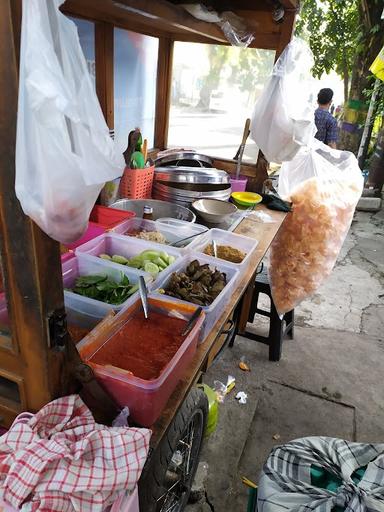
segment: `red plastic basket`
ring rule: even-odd
[[[131,218],[135,217],[135,213],[131,211],[124,211],[108,207],[97,205],[95,205],[91,212],[89,220],[108,230],[112,229],[121,223]]]
[[[120,189],[119,193],[121,198],[140,199],[151,198],[152,186],[154,174],[154,166],[142,169],[134,169],[126,168],[120,182]]]

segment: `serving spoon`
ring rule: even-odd
[[[139,291],[140,297],[142,304],[145,319],[148,319],[149,315],[148,293],[148,292],[145,280],[143,276],[139,276]]]
[[[216,259],[217,257],[217,245],[216,240],[212,240],[213,254]]]
[[[209,229],[206,230],[198,233],[196,233],[194,234],[185,238],[184,238],[177,240],[170,244],[168,245],[175,247],[180,247],[179,244],[186,241],[198,236],[199,236],[209,231]]]

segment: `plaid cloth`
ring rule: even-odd
[[[91,413],[78,395],[72,395],[54,401],[45,406],[35,415],[24,413],[17,417],[8,433],[0,438],[0,498],[15,508],[25,511],[56,512],[90,511],[100,512],[126,490],[131,491],[135,488],[147,456],[151,432],[149,430],[125,427],[111,428],[95,423]]]
[[[342,507],[347,512],[384,512],[384,444],[367,444],[355,443],[339,439],[323,437],[308,437],[293,441],[285,445],[274,448],[263,469],[259,483],[258,496],[258,512],[278,512],[282,511],[299,512],[330,512],[336,506]],[[334,492],[311,485],[311,465],[322,468],[342,480],[343,484]],[[350,477],[356,470],[367,465],[368,466],[362,479],[357,485]]]
[[[314,137],[326,144],[338,141],[338,133],[337,120],[329,111],[319,108],[315,112],[315,123],[318,130]]]

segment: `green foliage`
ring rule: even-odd
[[[339,75],[344,77],[351,72],[356,54],[364,49],[362,44],[363,34],[359,26],[359,13],[357,0],[303,0],[295,33],[308,41],[313,52],[315,61],[313,72],[316,77],[320,77],[324,73],[334,69]]]
[[[270,74],[273,66],[274,58],[273,52],[251,48],[241,48],[229,46],[215,45],[207,45],[207,54],[209,61],[209,70],[207,74],[203,79],[203,84],[200,93],[200,98],[199,107],[208,108],[210,96],[213,90],[217,89],[224,78],[232,84],[236,84],[242,92],[248,92],[249,96],[248,100],[249,104],[254,104],[258,86],[264,83],[266,79]]]
[[[232,81],[239,85],[240,90],[245,91],[254,91],[259,84],[263,84],[271,73],[273,62],[273,55],[269,52],[252,49],[238,49],[238,57],[232,65]]]

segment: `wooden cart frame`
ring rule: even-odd
[[[0,159],[0,214],[1,256],[11,327],[9,336],[0,335],[0,425],[8,427],[16,415],[23,410],[36,411],[49,401],[68,392],[68,361],[61,345],[67,334],[64,305],[59,244],[48,237],[23,213],[15,195],[15,152],[21,10],[21,0],[1,0],[0,5]],[[96,89],[108,126],[113,130],[113,27],[116,26],[159,38],[156,111],[155,118],[155,151],[166,148],[168,127],[172,70],[172,57],[174,41],[185,41],[218,44],[228,44],[220,29],[215,25],[196,20],[179,6],[164,0],[68,0],[61,6],[64,13],[95,21]],[[221,334],[229,318],[235,313],[241,330],[245,325],[251,297],[255,271],[286,215],[272,212],[275,223],[249,225],[245,219],[238,227],[237,232],[254,236],[260,243],[230,301],[207,338],[200,346],[185,376],[171,397],[165,410],[153,429],[152,448],[156,448],[189,390],[212,361],[226,338]],[[291,39],[298,0],[280,0],[285,10],[284,22],[277,24],[272,20],[272,11],[277,2],[267,0],[237,0],[232,3],[237,14],[246,18],[255,35],[252,47],[276,50],[277,57]],[[236,163],[232,160],[218,160],[216,166],[233,172]],[[243,173],[252,177],[257,176],[258,166],[243,165]]]

